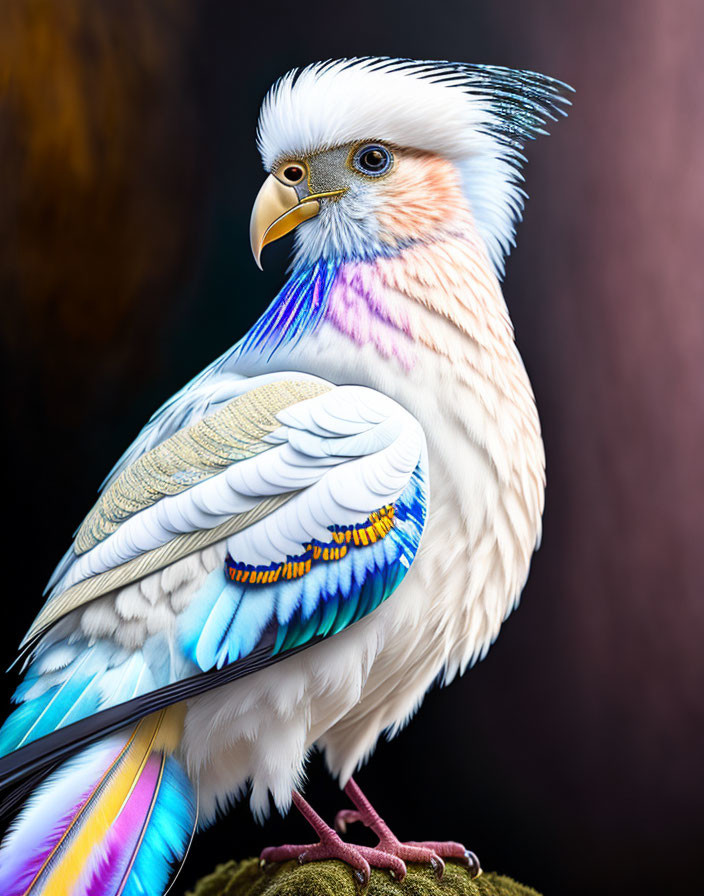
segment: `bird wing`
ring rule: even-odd
[[[115,464],[102,484],[101,492],[107,490],[122,473],[146,453],[164,443],[167,439],[209,415],[219,410],[234,399],[262,385],[291,377],[288,373],[273,373],[251,378],[222,369],[225,355],[203,371],[188,384],[157,409],[127,449]],[[70,547],[54,571],[47,585],[47,591],[54,590],[76,558],[75,542]],[[299,372],[296,376],[297,381],[305,377]]]
[[[228,467],[256,456],[272,447],[268,438],[280,425],[276,414],[291,405],[331,390],[333,386],[320,379],[297,374],[282,374],[249,379],[228,377],[194,390],[198,394],[169,402],[152,419],[112,472],[97,502],[79,528],[72,545],[52,577],[50,597],[24,639],[26,643],[78,605],[165,566],[224,536],[217,524],[237,518],[225,528],[225,535],[252,522],[252,517],[268,512],[267,503],[253,514],[246,514],[258,506],[257,496],[234,496],[218,521],[211,512],[217,492],[228,487],[220,480],[210,484],[210,504],[202,498],[203,488],[191,492],[191,487],[204,484]],[[199,524],[191,524],[198,508],[203,508]]]
[[[336,386],[317,378],[289,372],[276,378],[254,378],[241,393],[137,456],[113,477],[80,528],[54,589],[27,636],[35,643],[33,659],[15,698],[20,704],[0,732],[0,781],[12,781],[134,718],[256,670],[339,631],[376,608],[399,584],[417,552],[425,518],[427,498],[426,438],[416,419],[396,402],[373,389],[350,385]]]

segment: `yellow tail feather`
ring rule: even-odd
[[[97,844],[101,842],[118,817],[130,796],[151,754],[156,751],[170,754],[177,748],[181,735],[185,708],[180,704],[143,718],[139,723],[112,764],[95,787],[83,807],[77,814],[26,890],[25,896],[37,896],[41,893],[53,896],[71,896],[76,884]]]

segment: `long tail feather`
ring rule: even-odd
[[[0,847],[0,892],[7,896],[160,896],[169,879],[171,865],[184,855],[196,820],[195,796],[190,781],[171,753],[178,739],[179,713],[163,711],[140,721],[131,733],[111,736],[93,745],[61,766],[33,793]]]

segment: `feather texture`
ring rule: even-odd
[[[0,891],[6,896],[155,896],[164,890],[172,862],[182,857],[194,827],[196,816],[195,797],[190,782],[174,758],[166,755],[164,742],[172,736],[166,731],[173,723],[165,711],[141,721],[130,735],[114,735],[93,745],[60,767],[33,793],[0,847]]]
[[[503,274],[504,259],[514,242],[514,231],[526,197],[520,186],[523,144],[545,131],[545,122],[566,114],[568,85],[544,75],[496,66],[377,57],[365,57],[323,61],[287,73],[271,88],[262,106],[257,136],[265,167],[270,170],[278,161],[365,140],[383,140],[390,144],[427,151],[451,160],[462,170],[465,190],[497,274]]]
[[[382,731],[397,732],[435,680],[447,680],[484,655],[520,592],[540,533],[545,462],[536,410],[497,279],[525,198],[520,186],[521,147],[561,110],[560,84],[542,76],[490,67],[380,59],[318,63],[282,79],[265,101],[258,135],[267,167],[283,153],[311,152],[369,138],[389,141],[395,162],[385,179],[351,179],[344,195],[321,199],[319,213],[298,230],[292,275],[272,305],[247,335],[160,409],[118,463],[85,527],[52,578],[53,592],[33,631],[25,679],[14,695],[18,706],[0,731],[0,770],[12,784],[52,766],[0,847],[0,892],[16,896],[160,896],[171,865],[183,854],[197,814],[193,789],[174,752],[197,780],[205,820],[240,796],[249,780],[253,813],[266,815],[271,798],[285,811],[314,744],[325,751],[329,768],[344,780],[371,751]],[[304,382],[315,397],[269,408],[263,398],[285,379]],[[390,531],[371,514],[396,512]],[[380,525],[379,537],[362,539],[371,521]],[[397,600],[386,600],[403,580]]]
[[[42,653],[30,668],[25,679],[14,695],[14,700],[21,704],[7,719],[0,730],[0,756],[103,709],[125,702],[169,683],[174,675],[174,669],[164,658],[169,656],[168,646],[161,635],[156,635],[139,651],[130,654],[107,640],[101,640],[91,644],[85,639],[75,639],[71,646],[77,648],[77,656],[73,661],[51,673],[47,672]],[[62,642],[47,651],[49,656],[66,645]]]
[[[227,579],[221,570],[215,570],[179,621],[181,645],[187,657],[204,670],[233,663],[253,650],[268,625],[275,624],[277,632],[274,653],[296,648],[318,637],[335,634],[372,611],[395,590],[410,566],[418,549],[426,515],[427,491],[422,468],[419,464],[395,506],[395,524],[384,538],[365,546],[354,546],[341,558],[317,565],[300,578],[268,585],[244,585]]]

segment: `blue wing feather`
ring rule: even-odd
[[[234,662],[253,650],[266,626],[275,617],[278,626],[273,653],[305,645],[316,637],[334,634],[376,609],[400,583],[418,548],[426,513],[426,489],[420,464],[395,506],[395,524],[385,537],[367,546],[353,545],[342,559],[314,564],[308,573],[298,578],[261,586],[242,585],[229,579],[223,571],[215,570],[180,620],[181,644],[188,657],[204,670]]]
[[[317,600],[320,613],[309,616],[304,601],[310,602],[313,588],[304,589],[301,580],[286,583],[287,616],[277,618],[279,624],[274,653],[303,645],[314,637],[334,634],[376,609],[399,585],[406,573],[418,549],[426,515],[427,489],[419,466],[396,505],[395,526],[386,537],[371,545],[353,549],[341,560],[317,567],[321,572],[320,577],[310,578],[309,584],[318,586]],[[290,615],[295,588],[301,596],[301,605]],[[336,572],[331,576],[326,570],[334,565]],[[323,580],[322,569],[327,573]]]
[[[155,636],[141,651],[130,656],[123,650],[106,641],[89,642],[85,639],[77,639],[78,657],[58,671],[43,674],[61,678],[42,691],[42,655],[36,660],[38,671],[31,669],[26,680],[18,687],[13,700],[21,705],[7,718],[0,731],[0,755],[4,755],[55,730],[87,717],[100,710],[123,702],[167,684],[175,677],[182,675],[184,667],[174,670],[162,659],[154,666],[144,658],[148,655],[165,657],[169,653],[162,636]]]
[[[120,896],[145,896],[162,893],[168,882],[174,862],[184,856],[197,819],[197,807],[195,793],[187,775],[175,759],[169,757],[165,763],[161,781],[150,819],[127,882]]]
[[[420,464],[395,506],[394,526],[385,537],[367,546],[352,546],[342,559],[314,564],[309,573],[299,578],[260,586],[245,586],[230,580],[222,569],[213,571],[179,620],[178,641],[182,652],[175,662],[163,636],[155,636],[133,655],[107,641],[92,642],[83,638],[74,643],[53,645],[38,655],[14,699],[21,704],[0,728],[0,756],[60,727],[189,675],[198,669],[207,670],[222,667],[248,655],[257,646],[266,627],[275,620],[277,628],[273,654],[301,646],[318,637],[335,634],[376,609],[399,585],[418,549],[426,512],[426,489]]]
[[[15,749],[40,714],[46,707],[52,696],[53,692],[49,691],[27,703],[22,703],[7,719],[0,730],[0,755],[5,755]]]

